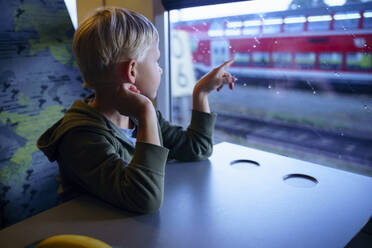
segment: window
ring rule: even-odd
[[[273,63],[274,67],[291,67],[292,59],[291,53],[285,52],[274,52],[272,56],[273,56]]]
[[[327,52],[323,53],[320,53],[319,58],[319,65],[320,69],[327,69],[340,70],[342,67],[342,53],[332,52]]]
[[[186,128],[189,123],[192,106],[192,89],[197,80],[212,69],[234,56],[236,62],[227,70],[238,78],[234,92],[225,87],[220,91],[210,93],[209,100],[212,111],[218,114],[215,132],[215,141],[226,141],[350,171],[372,175],[372,157],[369,153],[372,149],[372,58],[372,13],[372,1],[356,5],[348,4],[341,6],[324,6],[322,1],[315,1],[321,5],[309,7],[303,6],[298,9],[290,9],[290,1],[281,0],[276,1],[254,0],[250,1],[188,9],[171,10],[170,15],[170,33],[177,33],[182,41],[182,57],[176,58],[177,50],[176,44],[177,40],[171,39],[170,62],[173,78],[177,76],[179,81],[172,79],[172,119],[178,124]],[[173,15],[181,18],[175,19]]]
[[[314,69],[315,67],[315,53],[311,53],[311,52],[309,53],[296,53],[295,56],[295,67],[301,69]]]
[[[334,16],[334,29],[342,29],[344,30],[357,29],[358,27],[360,17],[360,13],[355,12],[351,12],[349,13],[336,13]]]
[[[265,67],[269,66],[269,53],[267,52],[254,52],[252,53],[252,57],[253,65],[256,66],[261,67]]]
[[[235,64],[237,66],[249,66],[250,62],[250,54],[246,52],[236,52],[235,54],[234,52]]]
[[[272,18],[268,19],[264,19],[263,24],[263,33],[266,34],[270,34],[279,33],[281,30],[281,26],[283,22],[284,21],[280,18]]]
[[[368,28],[372,28],[372,10],[369,10],[365,11],[363,15],[364,17],[363,23],[363,27],[364,29]]]
[[[308,19],[308,28],[307,26],[308,31],[316,31],[325,30],[329,30],[332,17],[329,15],[319,15],[315,16],[310,16],[306,19]]]
[[[304,23],[306,22],[306,18],[303,16],[293,16],[291,17],[286,17],[284,20],[285,25],[284,26],[284,31],[287,32],[300,32],[304,31]]]
[[[259,33],[260,32],[261,20],[256,20],[252,19],[254,20],[248,20],[244,21],[244,25],[243,32],[244,35],[255,35]]]
[[[358,52],[360,53],[347,53],[346,60],[346,66],[347,70],[364,71],[371,71],[372,67],[372,54],[370,53],[364,53]]]

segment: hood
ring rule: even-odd
[[[73,128],[77,127],[86,126],[93,126],[109,131],[110,129],[106,124],[106,120],[98,111],[91,107],[83,100],[77,100],[65,114],[63,118],[58,121],[40,136],[37,142],[37,147],[48,157],[49,161],[54,162],[57,158],[57,153],[58,145],[61,139],[65,133]]]

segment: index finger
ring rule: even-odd
[[[235,58],[233,58],[225,62],[217,68],[219,69],[217,70],[225,69],[229,66],[235,62]]]

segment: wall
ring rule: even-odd
[[[80,24],[84,19],[84,18],[96,9],[96,8],[104,6],[113,6],[122,7],[142,14],[152,21],[154,20],[154,15],[153,0],[88,0],[90,1],[82,0],[77,0],[76,3],[77,7],[78,21]]]

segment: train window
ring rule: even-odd
[[[261,20],[247,20],[245,21],[244,22],[243,35],[255,35],[259,33],[260,32]]]
[[[272,19],[264,19],[263,24],[263,32],[264,34],[268,34],[279,33],[281,30],[281,28],[283,21],[281,18],[274,18]]]
[[[314,69],[315,67],[316,56],[314,52],[309,52],[311,53],[296,53],[295,56],[295,67],[301,69]]]
[[[187,128],[191,117],[193,86],[200,78],[214,68],[230,58],[235,57],[235,62],[227,70],[238,79],[232,92],[227,86],[219,91],[212,91],[208,97],[211,110],[218,115],[214,133],[215,142],[224,141],[235,143],[325,165],[372,176],[372,124],[372,0],[354,1],[257,0],[174,10],[170,11],[170,39],[171,117],[173,122]],[[330,2],[339,2],[339,6],[333,6]]]
[[[372,54],[370,53],[365,53],[359,52],[357,53],[347,53],[346,60],[346,68],[347,70],[364,71],[371,71],[372,67]]]
[[[225,35],[228,36],[240,36],[241,34],[241,29],[239,28],[240,29],[234,28],[236,29],[226,29],[225,31]]]
[[[270,59],[269,58],[269,53],[267,52],[253,52],[252,55],[252,62],[254,66],[262,67],[266,67],[269,66]]]
[[[273,63],[274,67],[291,67],[292,59],[291,53],[287,52],[274,52],[272,55]]]
[[[304,29],[304,23],[306,22],[306,18],[303,16],[296,16],[294,17],[286,17],[284,20],[285,25],[284,26],[284,31],[287,32],[302,32]]]
[[[327,30],[327,32],[330,28],[330,26],[332,18],[330,15],[322,15],[320,16],[310,16],[307,18],[308,22],[307,30],[310,31],[314,31]]]
[[[324,69],[339,70],[342,68],[342,53],[332,52],[325,52],[319,54],[319,65],[320,69]]]
[[[213,22],[210,24],[210,28],[208,30],[208,35],[212,37],[216,37],[223,36],[224,34],[223,23],[217,22]]]
[[[361,18],[360,13],[354,12],[352,13],[338,13],[334,15],[334,29],[342,29],[344,30],[357,29],[358,27],[360,16]]]
[[[372,28],[372,10],[367,10],[369,11],[365,11],[363,15],[364,18],[363,23],[363,28]]]
[[[250,54],[246,52],[237,52],[233,54],[233,55],[235,59],[235,65],[238,66],[249,66],[250,62]]]

